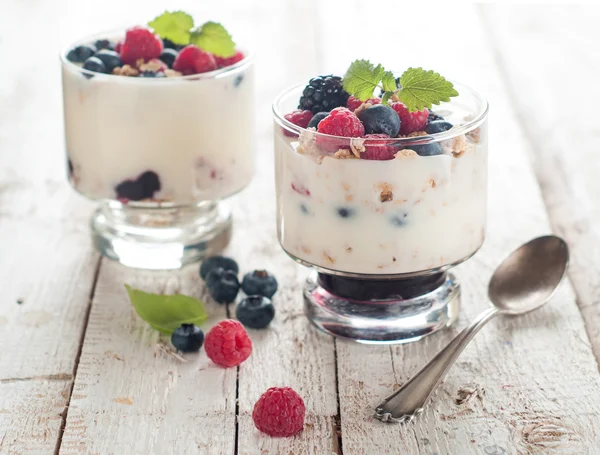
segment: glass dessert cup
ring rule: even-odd
[[[69,180],[74,189],[85,197],[98,202],[98,207],[91,219],[92,237],[97,248],[104,255],[132,267],[151,269],[174,269],[222,250],[230,241],[232,222],[230,211],[222,200],[240,191],[250,183],[254,170],[254,97],[252,56],[247,51],[243,60],[231,66],[205,73],[165,78],[129,77],[91,72],[67,60],[66,53],[76,45],[124,35],[124,32],[89,37],[61,52],[65,134]]]
[[[385,139],[341,138],[303,129],[286,120],[283,115],[295,109],[303,87],[299,86],[283,92],[274,103],[277,211],[278,215],[278,235],[281,246],[291,258],[312,269],[304,285],[305,314],[315,326],[328,333],[366,343],[398,343],[415,341],[456,321],[460,305],[460,283],[450,269],[472,256],[481,247],[485,236],[487,193],[487,102],[477,93],[465,86],[454,84],[461,95],[433,110],[455,125],[451,130],[433,135]],[[356,158],[368,147],[383,145],[392,149],[395,159],[381,161]]]

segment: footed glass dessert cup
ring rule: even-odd
[[[303,290],[306,315],[316,327],[333,335],[368,343],[398,343],[415,341],[456,321],[460,305],[460,283],[450,269],[471,257],[481,247],[485,236],[487,193],[487,102],[476,92],[465,86],[453,84],[460,94],[451,101],[435,107],[426,124],[441,119],[452,124],[446,132],[426,127],[431,133],[419,132],[396,138],[336,137],[294,124],[286,114],[296,109],[303,87],[294,87],[282,93],[273,104],[274,122],[278,235],[281,246],[291,258],[311,269]]]
[[[148,63],[123,65],[105,75],[102,63],[90,57],[83,65],[74,61],[89,43],[120,43],[125,31],[86,38],[70,46],[61,54],[66,152],[69,180],[74,190],[99,204],[91,219],[92,236],[97,249],[104,255],[132,267],[152,269],[173,269],[215,253],[227,245],[231,236],[232,222],[230,211],[222,200],[240,191],[250,183],[254,169],[254,97],[252,55],[245,51],[236,53],[240,60],[223,67],[211,60],[214,70],[186,75],[170,69],[181,46],[173,46],[164,60],[169,63],[168,68],[155,58]]]

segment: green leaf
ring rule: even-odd
[[[235,43],[232,38],[226,30],[221,24],[213,22],[207,22],[196,30],[192,31],[190,39],[191,43],[196,45],[204,50],[212,53],[220,57],[229,57],[235,55]]]
[[[168,39],[177,44],[184,45],[190,43],[190,31],[194,25],[192,16],[182,11],[176,11],[172,12],[165,12],[148,23],[148,26],[152,28],[161,38]]]
[[[450,97],[458,96],[458,92],[454,88],[452,83],[448,81],[438,73],[431,71],[427,71],[420,68],[410,68],[404,72],[400,78],[400,84],[401,88],[397,94],[399,98],[407,107],[409,111],[419,111],[426,107],[431,108],[433,104],[438,104],[443,101],[445,102],[450,101]]]
[[[179,294],[173,295],[165,295],[153,294],[134,289],[127,285],[125,285],[132,304],[138,315],[155,329],[163,333],[170,334],[184,323],[199,325],[207,319],[207,315],[202,302],[194,298]]]
[[[363,102],[372,96],[375,89],[384,75],[385,69],[380,65],[375,66],[367,60],[355,60],[350,66],[343,78],[343,88],[350,94]]]
[[[383,94],[381,103],[384,104],[388,104],[389,100],[393,94],[395,92],[389,91],[387,91]]]
[[[396,83],[396,79],[391,71],[385,71],[382,78],[382,85],[384,92],[394,92],[398,88]]]

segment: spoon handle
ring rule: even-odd
[[[442,350],[418,372],[396,391],[385,399],[376,409],[375,417],[382,421],[403,422],[412,420],[416,414],[422,412],[425,404],[456,360],[459,355],[474,336],[485,324],[500,312],[495,308],[490,308],[479,315],[472,323],[453,339],[451,343]]]

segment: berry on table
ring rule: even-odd
[[[254,406],[252,416],[256,428],[262,432],[275,437],[288,437],[293,436],[301,432],[304,426],[304,421],[306,409],[303,399],[291,387],[272,387],[267,390],[259,399]]]
[[[349,110],[354,111],[364,103],[369,103],[373,105],[377,104],[381,104],[381,99],[379,98],[370,98],[365,101],[362,101],[358,99],[353,96],[350,96],[346,102],[346,106]]]
[[[246,295],[261,295],[270,298],[274,295],[278,288],[278,283],[275,277],[265,270],[255,270],[244,275],[241,286]]]
[[[315,114],[324,111],[328,112],[337,107],[345,106],[349,95],[343,88],[341,77],[329,75],[312,78],[304,89],[300,99],[298,108],[304,110],[309,110]]]
[[[319,112],[313,116],[307,126],[307,128],[318,128],[318,126],[321,120],[322,120],[329,115],[329,112]]]
[[[66,57],[69,61],[76,63],[82,63],[95,54],[97,50],[95,46],[90,44],[83,44],[85,45],[80,45],[76,47],[69,51]]]
[[[172,68],[174,62],[177,57],[178,53],[178,51],[174,49],[170,48],[165,48],[160,55],[159,59],[166,64],[168,68]]]
[[[95,42],[94,45],[98,51],[102,50],[103,49],[114,50],[115,48],[115,43],[107,39],[100,39]]]
[[[410,112],[404,104],[400,102],[395,102],[390,105],[398,115],[401,121],[401,125],[399,133],[402,135],[407,135],[416,131],[423,131],[426,124],[429,112],[427,108],[425,108],[421,111]]]
[[[217,69],[217,64],[214,55],[201,49],[197,46],[190,44],[182,49],[177,56],[173,64],[173,69],[180,72],[185,75],[197,74],[212,71]]]
[[[200,267],[199,271],[201,278],[205,280],[210,271],[214,269],[219,267],[232,272],[237,275],[239,271],[239,267],[235,260],[231,258],[219,255],[207,258],[203,261]]]
[[[113,69],[122,65],[122,62],[119,54],[113,50],[107,49],[101,49],[93,56],[99,59],[103,62],[106,68],[106,73],[112,73]]]
[[[219,68],[221,68],[231,66],[239,62],[245,58],[244,54],[240,51],[238,50],[233,56],[227,57],[223,57],[215,56],[215,59]]]
[[[104,63],[99,58],[95,57],[90,57],[85,61],[83,65],[83,69],[99,73],[106,73],[107,69]]]
[[[366,141],[364,143],[365,151],[359,155],[361,159],[372,160],[390,160],[395,158],[394,154],[396,150],[394,147],[389,145],[389,136],[385,134],[367,134],[365,137]],[[379,141],[376,139],[382,139]]]
[[[236,318],[246,327],[254,329],[262,329],[268,326],[273,319],[275,314],[275,309],[270,299],[264,296],[258,295],[250,295],[242,300],[236,307]]]
[[[173,332],[171,336],[171,344],[178,350],[184,352],[195,352],[199,350],[204,341],[204,334],[201,329],[193,324],[183,324]]]
[[[120,51],[121,60],[126,64],[135,65],[138,59],[142,59],[146,61],[154,58],[158,58],[161,54],[163,49],[163,44],[160,38],[151,31],[142,27],[134,27],[126,31],[125,38],[121,46]]]
[[[237,273],[218,267],[209,272],[205,281],[209,292],[211,296],[216,302],[221,304],[233,302],[238,294],[240,288],[240,284],[236,274]]]
[[[358,117],[364,125],[365,134],[386,134],[391,137],[396,137],[401,127],[401,121],[396,111],[389,106],[380,104],[377,104],[364,110],[359,113]]]
[[[437,120],[429,123],[425,126],[424,131],[430,134],[435,134],[450,130],[453,126],[451,123],[444,120]]]
[[[218,365],[224,367],[231,367],[239,365],[249,357],[252,351],[252,343],[244,327],[240,322],[230,319],[226,319],[216,324],[207,334],[205,339],[204,348],[209,358]]]

